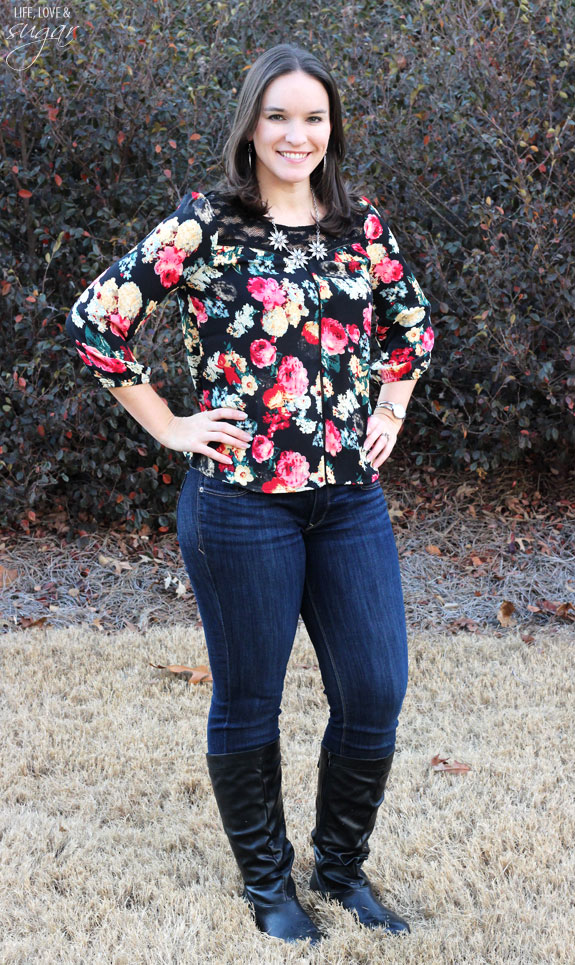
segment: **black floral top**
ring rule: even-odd
[[[360,199],[362,211],[344,238],[322,233],[318,250],[315,225],[301,227],[273,226],[268,219],[243,217],[231,203],[213,192],[186,194],[178,207],[133,248],[96,278],[75,302],[66,319],[66,329],[84,363],[105,388],[150,382],[150,370],[135,358],[128,344],[167,294],[176,291],[188,363],[193,386],[193,412],[228,406],[247,412],[247,418],[237,423],[253,437],[247,449],[220,444],[214,447],[234,459],[228,466],[200,453],[185,452],[188,463],[206,475],[268,493],[313,489],[329,484],[363,485],[379,479],[362,447],[372,409],[369,396],[370,379],[378,383],[418,378],[428,367],[434,339],[429,303],[402,256],[392,232],[366,197]]]

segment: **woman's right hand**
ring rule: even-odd
[[[173,416],[162,434],[161,443],[167,447],[180,452],[185,451],[203,453],[216,461],[226,464],[233,464],[233,460],[224,454],[217,451],[209,443],[223,443],[228,446],[247,448],[253,437],[238,425],[224,421],[226,419],[244,420],[247,416],[243,411],[230,407],[221,407],[210,410],[205,410],[186,417]]]

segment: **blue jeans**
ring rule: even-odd
[[[394,751],[399,712],[406,692],[408,667],[406,626],[398,556],[384,495],[379,482],[362,486],[336,485],[293,493],[263,493],[207,476],[190,466],[180,492],[176,514],[179,545],[203,624],[214,686],[207,726],[208,753],[221,754],[259,747],[280,737],[279,718],[284,680],[300,613],[316,653],[330,712],[322,743],[335,753],[356,758],[381,758]]]

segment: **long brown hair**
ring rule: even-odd
[[[320,222],[320,227],[328,233],[337,235],[350,227],[354,213],[362,209],[341,177],[340,166],[346,153],[340,97],[334,78],[314,55],[296,46],[284,43],[276,45],[263,53],[255,60],[246,75],[240,92],[231,131],[223,150],[225,176],[216,187],[220,194],[239,203],[250,216],[261,217],[268,213],[268,205],[262,200],[254,167],[250,167],[248,150],[249,134],[257,125],[266,88],[278,76],[297,71],[303,72],[321,82],[329,96],[331,129],[325,161],[316,167],[310,177],[311,187],[326,209],[326,215]]]

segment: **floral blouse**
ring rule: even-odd
[[[367,197],[359,199],[362,209],[344,238],[322,233],[318,248],[315,225],[299,227],[273,226],[268,219],[248,217],[214,191],[192,192],[140,242],[93,281],[74,304],[66,319],[66,330],[83,362],[105,388],[150,382],[150,369],[136,359],[128,344],[167,295],[176,292],[193,392],[193,412],[230,406],[244,411],[248,417],[236,423],[253,436],[248,448],[212,443],[212,447],[233,459],[233,465],[223,464],[202,453],[184,452],[189,464],[208,476],[270,494],[313,489],[329,484],[363,485],[377,481],[378,475],[362,448],[371,411],[369,385],[418,378],[428,367],[434,340],[429,303],[400,252],[395,237]]]

